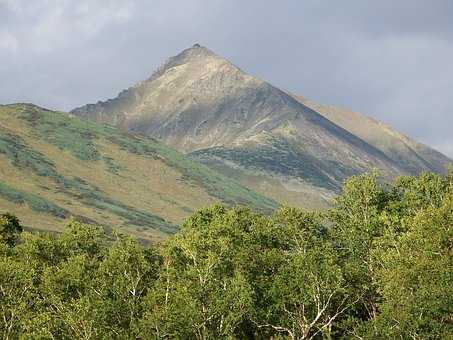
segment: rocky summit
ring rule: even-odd
[[[450,159],[435,150],[416,142],[385,125],[356,112],[317,104],[279,89],[264,81],[250,75],[205,47],[196,44],[171,58],[149,78],[121,92],[116,98],[76,108],[72,113],[81,117],[115,125],[130,132],[154,137],[246,186],[278,201],[308,207],[326,206],[339,189],[344,179],[352,175],[378,168],[384,179],[390,179],[402,174],[415,174],[424,171],[444,172]]]

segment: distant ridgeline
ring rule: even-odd
[[[453,168],[446,177],[427,172],[419,177],[402,177],[392,185],[380,185],[375,175],[360,175],[348,180],[332,208],[322,214],[284,207],[271,216],[254,212],[246,207],[228,208],[216,205],[199,210],[184,222],[180,232],[157,245],[142,247],[131,237],[115,233],[107,235],[102,228],[73,221],[69,222],[64,232],[58,235],[24,232],[16,217],[8,214],[0,215],[0,335],[5,339],[262,339],[333,339],[347,338],[370,339],[453,339],[453,286],[452,282],[453,216]],[[27,154],[42,171],[51,172],[37,160],[37,154]]]

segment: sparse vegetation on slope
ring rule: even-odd
[[[47,110],[28,104],[0,106],[0,161],[4,166],[4,171],[0,173],[0,178],[8,188],[3,190],[2,197],[11,202],[31,207],[32,211],[51,215],[56,218],[75,216],[100,223],[109,215],[112,219],[111,223],[135,228],[136,232],[144,234],[158,232],[163,234],[172,233],[177,229],[174,225],[204,202],[217,200],[229,204],[246,204],[267,212],[276,207],[276,203],[241,186],[232,180],[218,174],[207,167],[185,157],[181,154],[149,138],[126,134],[110,126],[101,125],[62,113]],[[25,221],[40,219],[37,215]],[[152,188],[157,180],[159,188]],[[168,177],[162,182],[161,176]],[[189,196],[199,196],[194,199]]]
[[[69,216],[69,212],[67,210],[60,207],[36,195],[31,194],[15,189],[0,181],[0,196],[12,202],[19,204],[25,204],[31,207],[31,209],[37,212],[50,214],[56,217],[60,218],[64,218]]]

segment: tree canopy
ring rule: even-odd
[[[131,237],[117,233],[106,233],[103,228],[71,220],[61,235],[23,232],[19,220],[11,214],[0,215],[0,333],[4,339],[26,338],[47,339],[156,339],[268,339],[369,338],[436,339],[453,338],[453,170],[446,176],[428,173],[399,178],[392,185],[381,184],[377,174],[355,176],[348,180],[332,208],[326,212],[311,212],[284,206],[269,217],[244,207],[227,208],[217,204],[197,211],[183,223],[179,232],[160,244],[144,246]]]

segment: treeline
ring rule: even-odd
[[[135,240],[122,234],[108,235],[101,228],[71,221],[61,235],[21,232],[20,222],[13,215],[5,214],[0,217],[0,332],[4,339],[26,338],[47,339],[171,339],[297,339],[340,338],[377,339],[453,339],[453,234],[453,170],[445,177],[428,173],[415,177],[402,177],[392,185],[380,185],[375,174],[353,177],[345,183],[342,194],[330,211],[319,213],[284,207],[270,217],[239,207],[230,209],[217,205],[198,211],[184,223],[179,233],[158,245],[143,247]]]

